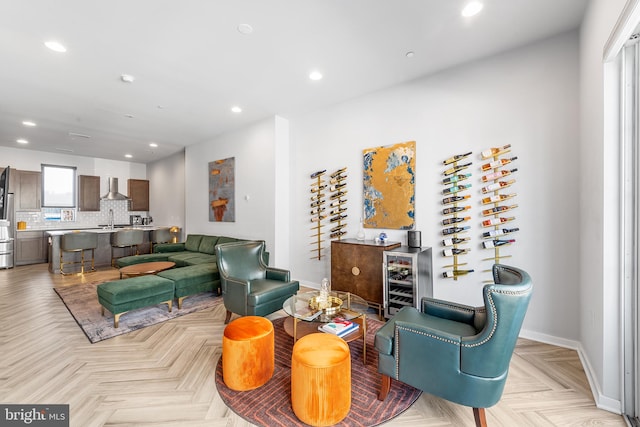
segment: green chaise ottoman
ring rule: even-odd
[[[174,281],[153,275],[148,275],[107,282],[98,285],[97,292],[103,316],[105,308],[114,315],[114,327],[118,329],[120,316],[128,311],[149,306],[166,303],[170,313],[172,309],[175,288]]]
[[[175,297],[178,301],[178,309],[181,309],[183,301],[186,297],[203,292],[212,292],[216,289],[220,295],[220,278],[216,263],[206,263],[166,270],[158,273],[158,277],[169,279],[173,281],[175,286]]]

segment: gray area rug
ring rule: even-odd
[[[174,301],[172,312],[168,312],[167,304],[163,304],[131,311],[121,316],[118,329],[113,327],[113,315],[105,309],[105,316],[101,316],[101,306],[98,301],[96,288],[101,282],[94,282],[53,288],[92,344],[94,343],[188,314],[213,307],[222,302],[222,298],[211,292],[207,292],[188,297],[184,300],[182,309],[178,310],[176,302]]]

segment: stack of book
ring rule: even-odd
[[[329,333],[342,337],[350,333],[358,330],[360,324],[339,317],[335,318],[330,322],[319,326],[318,329],[323,332]]]

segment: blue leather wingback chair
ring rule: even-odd
[[[430,298],[422,298],[420,311],[412,307],[404,307],[378,331],[375,337],[375,347],[379,354],[378,370],[382,375],[382,383],[378,398],[383,401],[389,392],[391,378],[405,383],[443,399],[473,408],[476,426],[486,426],[485,408],[491,407],[500,400],[507,377],[510,361],[532,292],[532,283],[528,274],[517,268],[496,264],[493,268],[494,283],[483,287],[484,307],[472,307]]]
[[[285,300],[299,291],[299,282],[290,280],[290,271],[269,267],[265,264],[263,256],[265,241],[243,241],[217,245],[215,248],[224,304],[227,311],[225,323],[229,323],[232,313],[243,315],[265,316],[281,309]]]

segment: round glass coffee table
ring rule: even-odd
[[[329,294],[334,304],[326,309],[319,309],[315,308],[320,291],[311,291],[297,294],[287,299],[283,304],[283,309],[289,317],[284,321],[284,328],[288,335],[292,336],[294,340],[311,333],[319,332],[318,327],[329,322],[337,316],[359,324],[359,329],[341,337],[347,343],[362,338],[363,344],[363,359],[366,364],[366,313],[369,307],[368,303],[359,296],[347,292],[333,291]],[[342,304],[337,304],[338,299]]]

